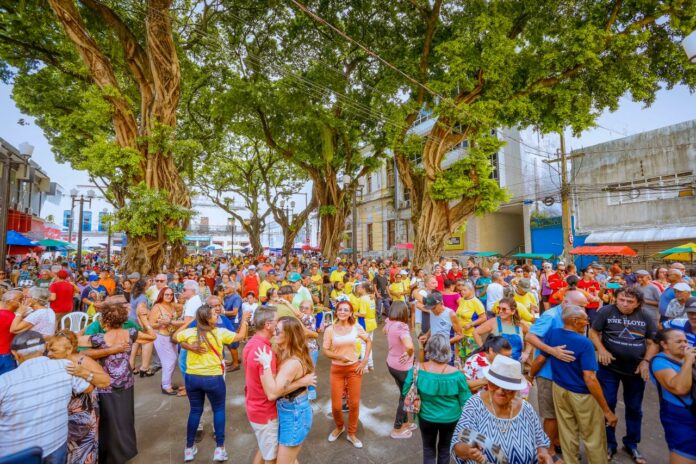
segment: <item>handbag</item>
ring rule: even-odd
[[[412,384],[404,400],[404,404],[403,408],[405,412],[414,414],[418,414],[420,410],[421,404],[421,399],[419,393],[418,394],[417,382],[419,367],[418,363],[414,367],[413,380]]]

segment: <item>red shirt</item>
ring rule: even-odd
[[[272,347],[270,341],[259,334],[255,334],[246,345],[243,351],[243,364],[245,371],[245,387],[246,409],[248,420],[256,424],[267,424],[268,422],[277,418],[276,402],[268,400],[263,388],[261,380],[261,376],[263,373],[263,366],[255,360],[257,349],[262,348],[272,352]],[[271,370],[275,377],[277,369],[277,359],[275,354],[273,354]]]
[[[560,304],[560,300],[555,297],[556,293],[562,288],[567,287],[568,285],[564,278],[556,272],[547,277],[548,286],[555,292],[549,297],[549,302],[553,305]]]
[[[460,271],[456,273],[452,270],[451,269],[447,275],[447,277],[448,279],[456,282],[457,279],[462,278],[463,280],[464,276],[464,275],[462,271],[460,269]]]
[[[56,299],[50,302],[50,306],[54,311],[56,313],[67,313],[72,311],[74,303],[73,298],[75,288],[72,283],[65,281],[55,281],[49,287],[49,292],[56,294]]]
[[[440,275],[435,274],[434,277],[435,277],[437,281],[437,285],[436,290],[440,292],[444,292],[444,285],[445,275],[443,274],[438,274]]]
[[[10,332],[10,327],[15,317],[15,313],[11,311],[4,309],[0,309],[0,355],[10,354],[10,346],[13,339],[15,335]]]
[[[257,274],[252,275],[248,275],[244,277],[243,284],[243,293],[242,297],[244,298],[249,292],[253,292],[258,299],[259,283],[259,279]]]
[[[214,293],[215,289],[216,278],[205,276],[204,279],[207,285],[211,292],[212,293]]]
[[[584,290],[590,294],[594,296],[598,296],[600,289],[600,284],[594,280],[586,281],[582,279],[577,283],[577,288]],[[585,309],[599,309],[599,302],[588,302]]]

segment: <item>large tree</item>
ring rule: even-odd
[[[181,174],[197,148],[196,144],[176,141],[177,111],[182,93],[181,67],[173,25],[183,11],[175,11],[171,0],[126,1],[86,0],[46,0],[31,2],[0,0],[0,73],[4,81],[12,83],[14,100],[22,111],[35,117],[49,140],[58,160],[70,162],[75,168],[87,170],[117,208],[117,227],[126,232],[128,239],[125,261],[129,269],[147,272],[160,269],[169,255],[176,262],[184,254],[183,238],[190,214],[190,196]],[[190,3],[182,1],[181,7],[197,18],[201,14]],[[184,63],[194,75],[192,63]]]
[[[591,126],[603,109],[616,110],[621,97],[628,92],[635,100],[651,104],[658,89],[682,83],[694,89],[696,82],[696,66],[689,64],[679,45],[680,40],[696,27],[696,2],[692,0],[642,1],[560,0],[550,1],[524,0],[518,1],[412,0],[408,2],[394,2],[398,21],[373,25],[391,39],[391,47],[381,48],[368,42],[380,55],[416,81],[402,79],[401,91],[409,96],[384,116],[393,121],[391,143],[400,177],[411,195],[412,219],[415,231],[414,260],[424,266],[435,261],[449,235],[471,216],[495,210],[505,196],[489,178],[488,155],[500,145],[484,135],[497,128],[535,126],[544,133],[570,127],[576,134]],[[466,139],[478,144],[469,154],[447,167],[443,166],[446,155],[457,144]],[[421,112],[427,112],[435,122],[430,126],[413,127]]]
[[[252,251],[257,256],[263,254],[262,235],[267,226],[267,218],[272,215],[283,231],[283,250],[287,256],[298,232],[315,206],[314,200],[299,214],[291,218],[278,206],[281,198],[286,198],[297,193],[307,181],[307,177],[289,167],[287,162],[265,146],[264,142],[252,141],[232,136],[224,150],[209,153],[195,163],[196,167],[194,182],[197,189],[214,203],[233,217],[249,235]],[[241,204],[235,203],[235,199],[241,200]]]
[[[374,59],[353,45],[334,39],[313,21],[283,3],[258,1],[253,4],[229,2],[230,7],[219,15],[215,34],[209,42],[209,53],[217,57],[217,62],[224,61],[232,72],[219,82],[219,98],[216,113],[227,115],[234,131],[256,140],[263,140],[268,147],[312,180],[321,222],[321,248],[324,256],[336,257],[345,228],[346,217],[350,212],[350,200],[361,176],[377,167],[386,147],[382,122],[372,114],[376,83],[380,79]],[[347,8],[344,1],[327,1],[319,5],[322,14],[336,21],[346,21],[352,33],[377,42],[380,34],[369,23],[382,15],[382,5],[377,2],[365,2],[358,8]],[[347,175],[351,181],[345,186],[342,178]],[[282,215],[276,215],[276,221],[283,223]]]

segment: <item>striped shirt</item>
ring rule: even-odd
[[[69,375],[65,368],[70,362],[66,360],[52,360],[43,356],[26,360],[15,369],[0,376],[0,436],[4,437],[0,442],[0,456],[5,456],[33,446],[41,446],[45,458],[66,442],[68,437],[68,405],[73,392],[81,393],[91,385],[83,379]]]

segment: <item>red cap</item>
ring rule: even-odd
[[[67,271],[63,269],[61,269],[56,273],[57,277],[61,279],[65,279],[68,278],[69,275]]]

